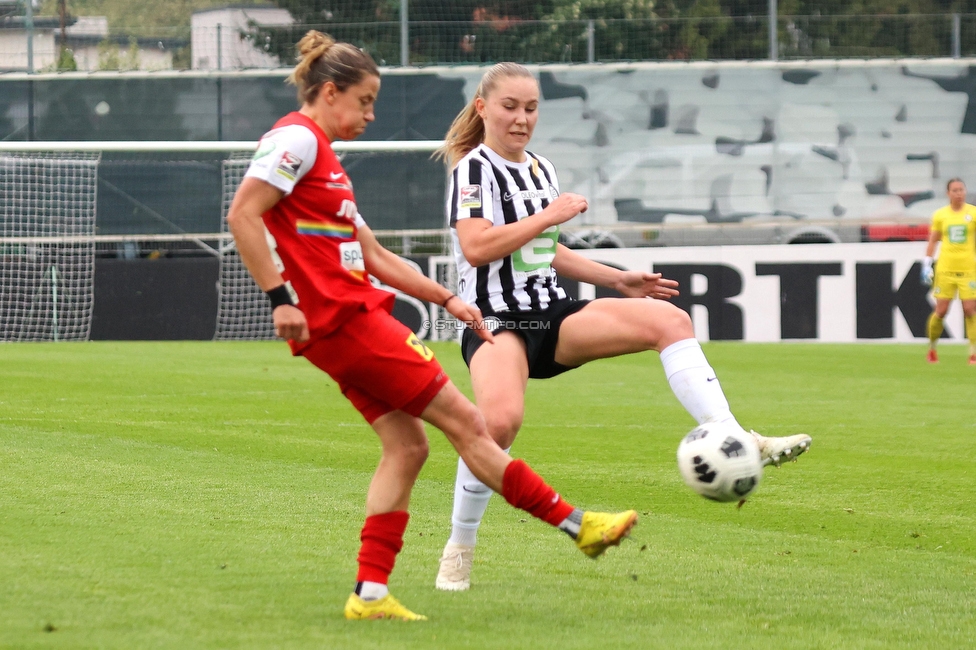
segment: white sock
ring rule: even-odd
[[[682,405],[699,424],[710,421],[722,421],[734,418],[730,410],[729,405],[714,371],[710,366],[697,340],[691,337],[672,344],[659,353],[666,376],[674,394]]]
[[[584,512],[581,508],[575,508],[572,513],[557,526],[561,530],[567,533],[572,539],[577,539],[581,528],[581,524]]]
[[[385,584],[368,581],[357,583],[356,592],[362,600],[367,601],[378,600],[384,597],[389,593],[388,586]]]
[[[477,479],[464,462],[459,457],[456,479],[452,520],[452,532],[448,542],[462,545],[473,546],[477,544],[477,532],[493,492],[490,488]],[[510,448],[503,451],[509,452]]]

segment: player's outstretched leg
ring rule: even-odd
[[[660,356],[669,383],[675,395],[688,412],[701,424],[707,422],[735,421],[716,375],[705,357],[700,345],[696,339],[690,338],[675,342],[661,351]],[[764,466],[772,463],[778,467],[786,460],[793,460],[809,449],[813,439],[808,435],[800,434],[784,437],[766,437],[751,431],[759,446]]]
[[[619,513],[604,513],[584,511],[568,504],[545,483],[523,460],[513,460],[506,469],[503,477],[502,495],[511,505],[520,508],[562,530],[575,540],[577,547],[590,558],[596,559],[612,546],[617,546],[626,537],[637,522],[637,513],[632,510]],[[470,577],[474,554],[474,545],[459,544],[449,540],[443,552],[435,585],[439,590],[462,591],[470,588]]]
[[[513,460],[507,466],[504,472],[501,493],[508,503],[560,529],[574,539],[578,548],[591,558],[597,558],[610,547],[619,545],[630,533],[637,521],[637,513],[631,510],[620,513],[603,513],[584,511],[569,504],[549,486],[523,460]]]
[[[522,509],[565,532],[575,540],[578,548],[591,558],[597,558],[610,547],[619,545],[624,538],[628,537],[632,528],[637,522],[637,513],[631,510],[620,513],[601,513],[584,511],[567,503],[522,460],[513,460],[506,468],[503,480],[502,495],[509,504]]]
[[[585,512],[569,504],[522,460],[513,460],[489,436],[483,416],[450,382],[434,399],[423,413],[423,418],[443,431],[476,478],[505,499],[511,505],[527,512],[568,534],[589,557],[597,557],[611,546],[619,545],[637,522],[637,512],[630,511],[616,516]]]
[[[606,513],[584,512],[580,524],[580,529],[576,539],[577,546],[583,553],[592,558],[596,559],[611,546],[619,545],[620,541],[627,536],[637,521],[637,513],[632,510],[619,513]]]
[[[564,531],[574,539],[578,548],[590,558],[596,559],[612,546],[617,546],[626,537],[637,522],[637,513],[632,510],[619,513],[604,513],[584,511],[567,504],[537,475],[520,459],[509,464],[504,476],[503,495],[510,504],[525,510]],[[435,583],[436,588],[449,591],[461,591],[469,589],[475,546],[448,541],[441,558],[438,574]],[[464,470],[470,472],[465,465]]]
[[[795,462],[798,456],[809,450],[812,443],[811,436],[804,434],[799,434],[783,437],[768,437],[760,435],[754,431],[750,431],[757,443],[760,450],[763,466],[774,465],[778,467],[784,462],[790,460]]]

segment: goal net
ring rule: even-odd
[[[0,341],[41,341],[86,340],[90,334],[94,295],[95,217],[98,153],[0,152]]]
[[[222,163],[222,201],[221,233],[225,235],[220,248],[220,262],[218,288],[218,312],[214,340],[267,340],[275,338],[270,303],[264,294],[256,284],[245,267],[230,235],[226,218],[233,198],[250,163],[251,154],[235,153]]]

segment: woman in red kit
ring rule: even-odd
[[[410,493],[429,451],[423,421],[441,429],[476,476],[513,505],[565,531],[585,554],[594,558],[626,536],[637,520],[634,510],[615,514],[584,512],[568,504],[522,461],[512,459],[489,437],[484,418],[474,405],[452,384],[429,349],[408,329],[390,315],[395,296],[372,286],[369,275],[420,300],[439,303],[491,344],[492,336],[482,323],[480,312],[381,247],[357,210],[351,184],[331,146],[332,141],[356,139],[374,118],[374,105],[380,86],[379,70],[371,58],[359,49],[312,30],[299,43],[299,62],[288,80],[298,87],[301,109],[285,116],[263,137],[227,216],[241,259],[272,303],[275,331],[298,354],[329,374],[377,433],[383,450],[368,491],[356,587],[345,605],[345,618],[423,620],[390,595],[386,585],[403,542]]]

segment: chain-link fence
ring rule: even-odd
[[[504,61],[531,63],[582,63],[633,61],[691,60],[794,59],[849,57],[963,57],[976,55],[976,13],[873,15],[777,15],[777,39],[769,39],[769,13],[739,16],[682,16],[649,18],[525,19],[474,11],[467,20],[391,20],[295,22],[285,9],[270,7],[211,10],[194,14],[190,26],[114,26],[102,17],[69,18],[62,30],[59,18],[35,17],[29,27],[23,16],[0,17],[0,71],[107,70],[233,70],[290,67],[297,42],[311,28],[364,48],[383,66],[481,64]]]

